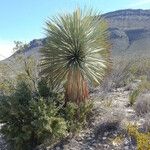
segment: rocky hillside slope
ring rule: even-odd
[[[142,10],[140,9],[136,10],[129,9],[125,10],[120,10],[104,14],[103,16],[108,22],[110,34],[110,41],[112,45],[112,55],[115,56],[122,55],[126,55],[130,56],[131,54],[138,55],[149,55],[150,57],[150,25],[150,10]],[[35,39],[29,43],[29,47],[25,50],[25,54],[28,56],[33,54],[37,56],[39,56],[38,52],[45,42],[45,39]],[[14,58],[13,57],[15,54],[10,57],[10,58]],[[4,60],[7,61],[7,60],[8,59]]]
[[[133,54],[140,53],[140,54],[149,53],[150,55],[150,25],[149,27],[150,21],[150,10],[143,10],[137,9],[139,10],[133,10],[130,9],[126,10],[121,10],[104,14],[104,16],[108,22],[109,26],[109,29],[111,34],[110,38],[112,43],[112,51],[114,55],[117,55],[124,51],[129,54]]]

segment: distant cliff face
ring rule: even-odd
[[[130,9],[126,10],[121,10],[113,12],[107,13],[103,15],[108,22],[110,34],[110,40],[112,44],[112,51],[113,55],[116,55],[124,53],[129,54],[144,54],[149,53],[150,55],[150,10],[143,10],[137,9],[139,10],[133,10]]]
[[[115,56],[127,54],[130,55],[134,54],[137,55],[141,55],[145,54],[150,56],[150,10],[143,10],[137,9],[139,10],[126,9],[128,10],[121,10],[107,13],[102,16],[107,20],[109,28],[110,36],[110,41],[112,45],[112,55]],[[33,55],[39,56],[38,50],[39,52],[39,50],[43,45],[46,41],[46,39],[37,39],[39,40],[34,40],[29,43],[29,48],[25,50],[26,55],[30,55],[35,54]]]
[[[113,28],[119,28],[121,30],[134,30],[143,29],[147,30],[150,29],[150,10],[139,10],[141,9],[135,10],[129,9],[127,10],[121,10],[108,13],[104,14],[103,16],[108,20],[109,24],[110,27]]]

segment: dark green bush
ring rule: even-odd
[[[74,103],[68,102],[65,108],[64,109],[63,115],[64,115],[63,117],[65,118],[67,123],[68,131],[74,134],[74,133],[78,132],[86,125],[87,121],[87,120],[90,116],[92,113],[93,104],[92,102],[80,103],[80,105],[78,105]]]
[[[61,94],[50,92],[48,96],[48,88],[46,94],[45,94],[43,90],[38,90],[38,93],[34,93],[25,82],[20,82],[17,86],[14,93],[8,96],[4,95],[0,97],[1,98],[0,105],[0,123],[4,123],[2,127],[1,132],[5,137],[9,144],[12,150],[31,150],[35,148],[39,145],[47,143],[52,144],[57,140],[58,140],[65,136],[68,132],[73,134],[79,131],[86,125],[88,117],[90,116],[93,107],[93,103],[89,102],[83,102],[78,105],[74,103],[68,102],[65,106]],[[45,83],[40,85],[43,89],[47,88]]]
[[[50,91],[47,85],[46,79],[44,78],[42,78],[38,83],[38,91],[41,97],[48,97],[50,95]]]
[[[58,110],[55,105],[51,101],[47,101],[43,98],[39,97],[34,98],[30,90],[27,85],[23,82],[21,82],[17,87],[15,93],[14,93],[10,96],[3,96],[0,102],[0,118],[1,118],[0,122],[4,124],[1,129],[2,135],[3,133],[6,138],[6,140],[10,143],[11,149],[16,150],[30,150],[34,149],[37,145],[44,143],[44,141],[49,139],[52,142],[57,139],[65,135],[67,128],[66,123],[64,119],[58,115]]]
[[[38,92],[39,96],[41,96],[42,97],[48,101],[49,101],[53,103],[55,103],[55,104],[57,107],[61,105],[63,105],[63,94],[61,93],[57,93],[54,91],[49,87],[45,78],[41,78],[41,79],[38,83]]]
[[[43,144],[45,138],[46,139],[51,139],[51,143],[52,141],[57,139],[60,138],[66,134],[66,132],[67,128],[66,123],[64,119],[58,115],[58,110],[54,103],[48,102],[46,103],[44,99],[43,100],[42,98],[37,101],[32,100],[30,104],[30,111],[33,112],[33,120],[31,122],[32,126],[33,125],[36,132],[36,136]]]

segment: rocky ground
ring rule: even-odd
[[[140,124],[143,121],[137,117],[135,112],[133,108],[129,106],[129,91],[124,88],[119,88],[108,93],[104,100],[101,100],[101,94],[99,90],[95,91],[91,96],[93,98],[95,106],[94,117],[90,120],[90,124],[89,127],[84,130],[77,135],[73,138],[64,139],[64,140],[57,144],[52,148],[46,148],[49,150],[103,150],[136,150],[135,143],[132,138],[128,136],[125,129],[125,125],[129,123],[135,123],[135,122]],[[0,150],[6,150],[6,145],[3,139],[2,134],[0,137]]]
[[[95,110],[94,118],[91,122],[91,124],[88,129],[85,130],[75,137],[70,139],[67,139],[59,143],[53,148],[51,149],[56,150],[136,150],[135,141],[128,136],[126,131],[125,129],[125,125],[129,123],[141,123],[141,120],[137,117],[135,112],[133,108],[129,106],[129,92],[131,92],[124,89],[126,88],[120,88],[118,89],[108,93],[106,98],[102,101],[101,102],[101,97],[99,91],[95,92],[92,96],[95,101]]]

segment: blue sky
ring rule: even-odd
[[[103,13],[120,9],[132,8],[135,9],[141,8],[142,9],[150,9],[150,0],[0,0],[0,21],[1,19],[0,26],[0,59],[7,57],[12,54],[13,42],[19,40],[19,41],[28,42],[36,38],[41,38],[45,36],[44,33],[45,22],[48,18],[58,14],[58,13],[69,12],[73,11],[77,6],[84,7],[84,6],[88,7],[92,8],[91,7],[100,12]],[[1,56],[3,55],[4,57]]]

